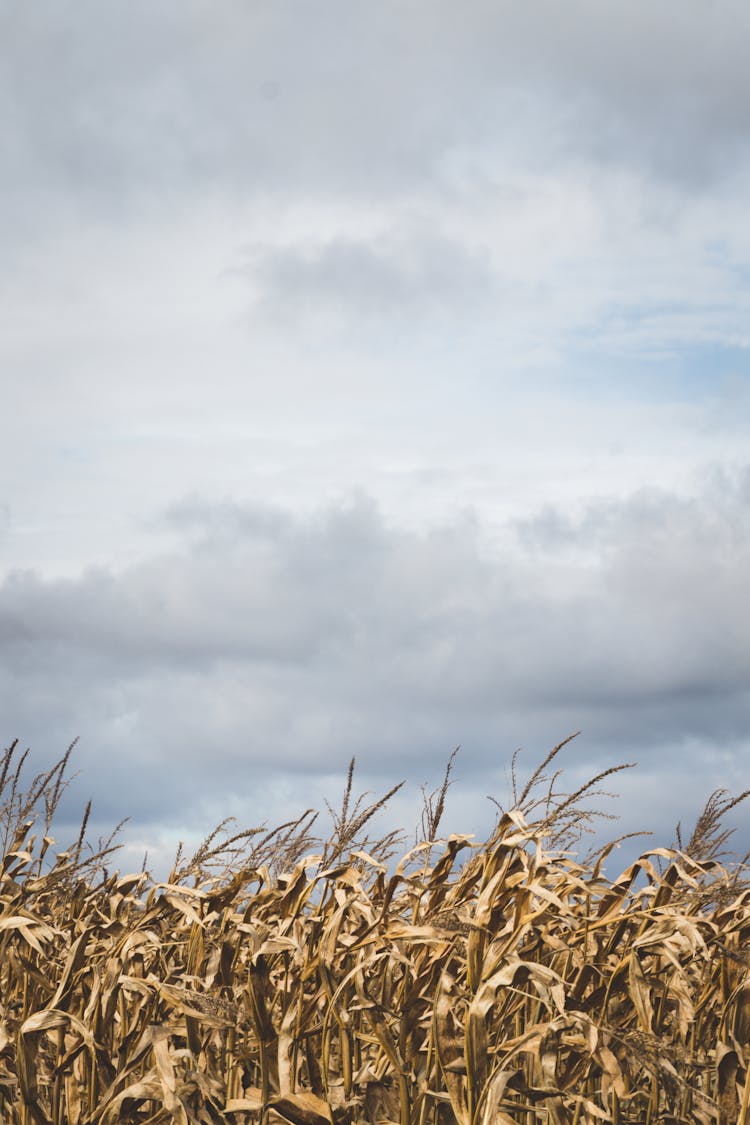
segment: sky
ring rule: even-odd
[[[676,822],[692,823],[712,789],[748,786],[750,734],[750,298],[750,73],[746,60],[750,10],[744,2],[553,0],[411,0],[294,2],[0,0],[0,742],[21,741],[41,770],[78,738],[74,816],[91,795],[96,829],[129,817],[119,864],[131,868],[147,847],[157,868],[181,839],[197,840],[221,818],[273,823],[337,797],[353,754],[361,787],[378,793],[406,779],[382,826],[414,827],[423,783],[433,787],[458,744],[446,829],[483,835],[508,793],[508,765],[516,747],[527,772],[568,733],[582,731],[564,757],[571,786],[620,761],[640,764],[615,780],[617,832],[648,828],[669,845]],[[737,844],[750,847],[747,816],[737,817]]]

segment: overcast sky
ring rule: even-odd
[[[280,819],[338,794],[348,759],[356,754],[363,785],[378,790],[407,777],[392,816],[411,827],[422,782],[437,783],[451,748],[461,743],[449,827],[482,834],[493,818],[485,795],[507,796],[506,765],[519,745],[530,768],[567,733],[583,730],[567,754],[572,783],[621,760],[641,763],[619,783],[621,830],[653,828],[669,844],[675,821],[694,818],[711,789],[749,784],[750,710],[750,128],[749,9],[745,1],[513,0],[337,2],[0,0],[0,710],[5,744],[17,736],[42,768],[79,736],[80,805],[90,793],[101,829],[129,814],[125,867],[146,845],[157,858],[231,813],[245,824]]]

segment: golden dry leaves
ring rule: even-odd
[[[479,848],[462,836],[419,848],[392,873],[362,850],[325,869],[317,856],[276,877],[268,867],[191,887],[179,882],[151,885],[142,876],[112,875],[90,884],[61,877],[65,856],[45,874],[36,863],[28,827],[11,841],[0,882],[0,1120],[11,1125],[93,1125],[221,1122],[302,1125],[501,1125],[699,1122],[750,1125],[750,900],[746,892],[709,909],[699,892],[708,867],[662,849],[644,857],[613,881],[545,849],[540,833],[516,812],[502,817],[492,838]]]

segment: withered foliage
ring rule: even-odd
[[[1,759],[0,835],[4,838],[0,892],[0,1121],[20,1125],[93,1125],[219,1122],[306,1125],[462,1125],[750,1123],[750,895],[743,866],[722,866],[710,850],[727,842],[718,818],[728,799],[713,795],[693,838],[696,851],[654,848],[612,880],[603,873],[612,845],[580,862],[558,846],[588,821],[580,803],[590,785],[559,795],[544,770],[561,747],[551,753],[481,846],[467,836],[434,837],[444,806],[452,760],[442,786],[425,798],[424,836],[398,864],[388,862],[394,836],[365,843],[361,833],[383,801],[353,800],[351,770],[331,839],[312,855],[311,813],[270,834],[258,828],[227,837],[214,834],[189,862],[178,861],[166,883],[109,872],[112,839],[87,852],[81,832],[72,848],[55,854],[50,832],[68,757],[22,793],[14,746]]]

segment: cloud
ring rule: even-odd
[[[338,236],[322,244],[260,247],[251,252],[247,276],[257,293],[252,312],[253,322],[265,326],[270,321],[286,328],[330,326],[342,333],[367,331],[382,340],[384,328],[392,333],[412,335],[422,325],[438,322],[455,327],[468,314],[472,318],[490,313],[499,288],[486,249],[475,249],[444,236],[419,232],[389,232],[369,240]]]
[[[555,157],[562,149],[598,163],[635,167],[693,190],[733,174],[747,161],[747,138],[742,125],[740,107],[750,84],[742,59],[738,31],[748,26],[748,11],[739,3],[728,4],[719,14],[698,3],[660,5],[658,11],[641,1],[618,9],[605,9],[590,0],[581,0],[563,9],[550,0],[520,9],[511,5],[498,16],[495,31],[503,25],[517,69],[514,78],[526,74],[528,87],[563,105]]]
[[[658,7],[639,2],[615,10],[584,0],[561,7],[546,0],[527,5],[478,3],[459,17],[450,3],[383,4],[367,7],[332,2],[315,11],[282,2],[265,11],[228,0],[218,7],[197,3],[128,6],[127,13],[92,3],[7,5],[3,17],[2,91],[8,111],[3,137],[6,191],[29,228],[42,199],[55,217],[62,201],[79,212],[126,213],[191,192],[262,196],[270,192],[293,195],[301,183],[310,195],[369,197],[423,191],[427,182],[451,188],[450,170],[465,161],[545,171],[571,158],[633,167],[682,183],[688,190],[733,173],[748,160],[743,109],[750,92],[742,45],[749,15],[739,2],[715,7],[675,0]]]
[[[210,12],[202,3],[129,6],[127,15],[94,4],[12,5],[5,14],[0,86],[11,109],[2,142],[5,274],[0,282],[6,317],[34,347],[35,367],[55,363],[59,380],[79,380],[81,367],[93,363],[99,384],[165,385],[170,367],[189,367],[198,346],[210,352],[234,311],[240,275],[253,311],[248,331],[255,371],[296,346],[308,357],[311,343],[350,355],[364,336],[369,355],[404,354],[432,368],[458,354],[457,367],[498,371],[583,369],[602,379],[617,361],[680,360],[691,347],[747,349],[745,205],[748,149],[742,114],[749,82],[737,31],[749,18],[738,4],[710,12],[694,3],[603,9],[594,2],[475,5],[459,18],[449,3],[346,7],[332,2],[319,12],[281,3],[264,13],[229,0]],[[211,343],[194,337],[223,301],[224,317]],[[160,319],[169,335],[178,358],[155,349]],[[29,373],[12,332],[6,358]]]
[[[688,500],[660,491],[597,503],[578,521],[551,511],[507,529],[503,549],[488,552],[470,518],[417,534],[391,527],[365,495],[305,517],[260,506],[186,501],[168,514],[183,546],[118,572],[89,572],[63,582],[17,573],[0,588],[0,634],[5,675],[1,703],[10,731],[44,751],[82,734],[81,759],[101,810],[116,819],[130,812],[141,835],[149,824],[183,829],[239,809],[247,819],[286,816],[291,795],[321,794],[354,753],[367,779],[383,786],[399,775],[418,782],[435,776],[452,746],[462,743],[460,808],[483,822],[482,797],[505,788],[503,766],[520,743],[536,756],[575,728],[586,732],[572,757],[574,777],[623,759],[640,759],[647,785],[661,784],[691,747],[693,781],[663,803],[674,819],[688,819],[709,789],[739,778],[750,716],[750,647],[738,608],[747,601],[750,566],[750,495],[746,474],[718,480]],[[638,811],[631,793],[625,820]]]
[[[579,725],[575,770],[641,756],[648,780],[685,818],[699,791],[738,778],[746,742],[748,654],[738,609],[746,601],[748,308],[746,7],[677,0],[604,7],[595,0],[358,5],[143,3],[42,3],[7,3],[0,14],[2,245],[0,364],[10,384],[0,434],[8,470],[0,516],[5,565],[0,592],[1,701],[8,724],[43,754],[57,752],[74,733],[104,816],[135,812],[138,831],[180,831],[228,811],[276,811],[299,798],[330,796],[330,778],[357,752],[370,780],[429,780],[455,743],[464,744],[462,809],[473,819],[486,791],[503,787],[506,755],[521,742],[535,755]],[[710,459],[736,469],[696,484]]]

